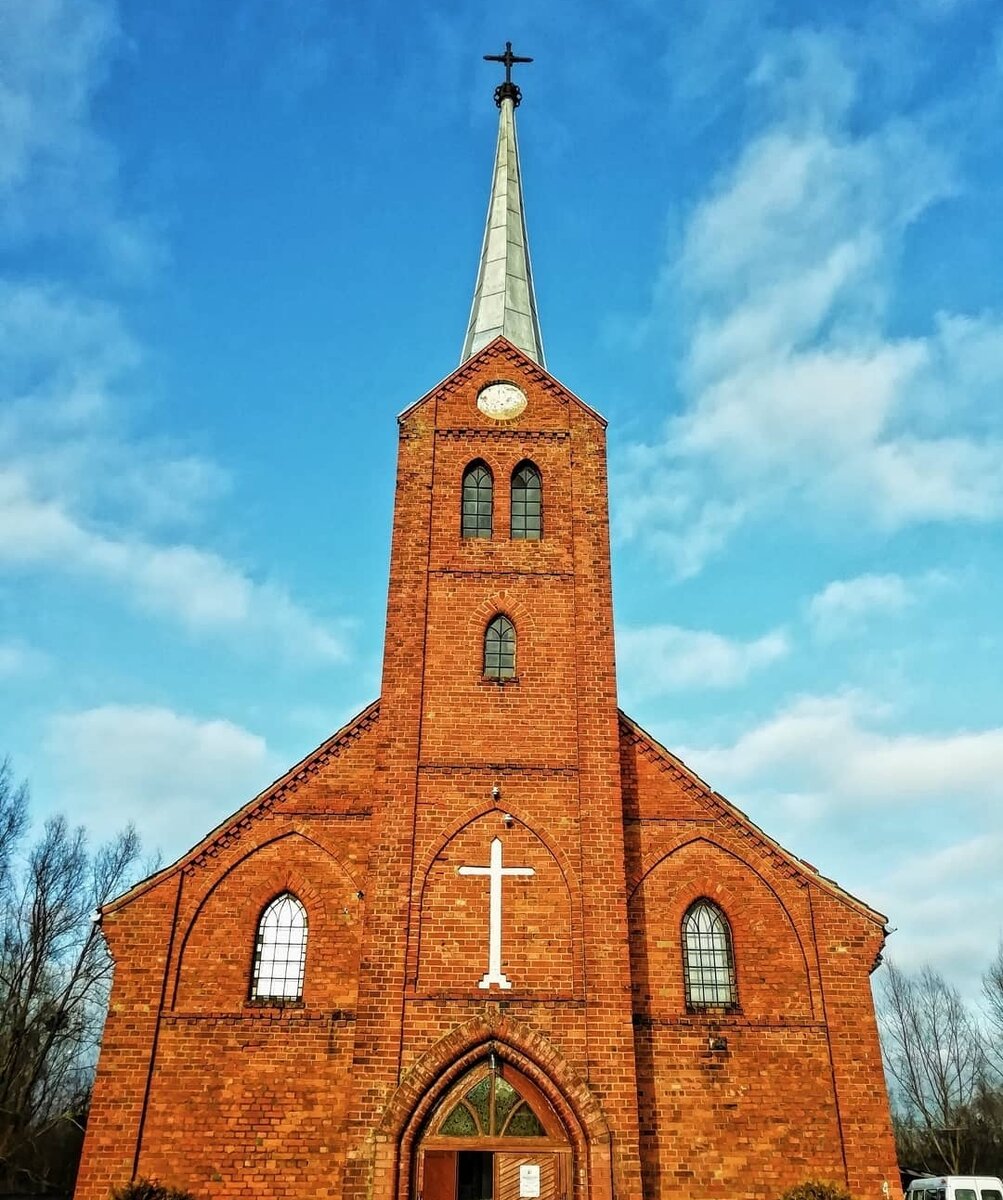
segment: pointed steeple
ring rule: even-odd
[[[506,56],[484,56],[506,64],[508,78],[495,92],[500,111],[498,139],[487,219],[472,307],[460,362],[464,362],[499,335],[503,335],[540,365],[546,365],[533,285],[525,219],[514,111],[520,100],[519,90],[511,81],[511,63],[517,61],[532,61],[511,55],[511,43],[507,43]]]

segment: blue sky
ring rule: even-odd
[[[839,5],[758,0],[484,5],[190,0],[0,0],[0,746],[32,784],[38,814],[61,809],[102,837],[128,820],[169,860],[345,721],[378,692],[398,412],[456,366],[474,280],[495,136],[497,68],[480,60],[508,40],[537,61],[522,70],[519,124],[530,239],[549,368],[610,420],[611,493],[621,705],[783,843],[890,915],[892,956],[905,967],[929,961],[972,989],[1003,924],[1003,718],[1000,605],[1003,498],[1003,11],[995,0],[893,0]]]

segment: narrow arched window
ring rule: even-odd
[[[484,676],[491,678],[512,678],[515,674],[515,661],[516,641],[514,625],[506,616],[499,614],[488,625],[485,632],[484,647]]]
[[[299,1000],[302,996],[307,936],[307,916],[304,907],[296,897],[287,892],[273,899],[265,908],[259,920],[256,939],[251,991],[251,998],[281,1001]]]
[[[465,538],[492,538],[493,478],[490,470],[483,461],[475,461],[468,466],[463,475],[462,492],[461,534]]]
[[[697,900],[688,910],[682,923],[682,948],[686,1002],[689,1007],[700,1008],[723,1006],[732,1007],[737,1004],[737,994],[731,933],[727,920],[719,908],[706,899]]]
[[[513,473],[511,487],[511,538],[516,539],[539,540],[542,536],[542,486],[540,473],[533,463],[527,461],[518,465]]]

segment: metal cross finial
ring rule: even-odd
[[[513,54],[510,40],[507,44],[503,55],[485,55],[483,60],[504,63],[506,71],[505,82],[496,88],[495,95],[495,102],[500,107],[503,100],[507,98],[512,99],[514,106],[518,106],[521,101],[521,90],[512,82],[511,71],[514,63],[528,63],[534,60],[530,57],[520,56]]]

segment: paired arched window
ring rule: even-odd
[[[461,535],[465,538],[492,538],[493,478],[490,470],[483,461],[478,460],[470,464],[464,472],[462,484]]]
[[[542,535],[542,487],[540,473],[532,462],[526,461],[517,466],[513,474],[511,484],[511,509],[510,534],[513,539],[539,540]]]
[[[532,462],[527,460],[516,466],[511,479],[510,534],[512,539],[539,540],[542,536],[542,480],[540,472]],[[493,533],[493,477],[490,469],[483,460],[476,460],[467,466],[462,477],[461,534],[463,538],[491,538]]]
[[[273,899],[265,908],[259,920],[256,939],[250,998],[282,1001],[298,1000],[302,997],[307,937],[307,914],[301,902],[291,893],[286,892]]]
[[[699,899],[690,906],[682,921],[682,947],[686,1004],[690,1008],[733,1007],[738,1003],[731,933],[725,914],[709,900]]]
[[[498,614],[486,627],[484,641],[483,673],[485,677],[498,679],[511,678],[515,675],[516,636],[514,626],[510,619],[502,614]]]

